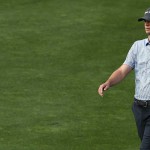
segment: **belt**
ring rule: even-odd
[[[135,103],[138,105],[146,108],[146,107],[150,107],[150,100],[141,100],[135,99]]]

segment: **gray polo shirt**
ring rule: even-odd
[[[134,69],[135,73],[135,95],[134,95],[136,99],[143,100],[150,100],[150,44],[147,38],[142,40],[136,41],[132,46],[128,53],[125,61],[124,64],[128,65]]]

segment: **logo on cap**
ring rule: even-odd
[[[150,13],[150,11],[146,11],[145,14]]]

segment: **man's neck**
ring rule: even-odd
[[[150,44],[150,35],[148,35],[148,40]]]

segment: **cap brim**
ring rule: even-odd
[[[145,19],[143,18],[139,18],[138,21],[145,21]]]
[[[150,21],[150,17],[145,16],[140,18],[139,17],[138,21]]]

